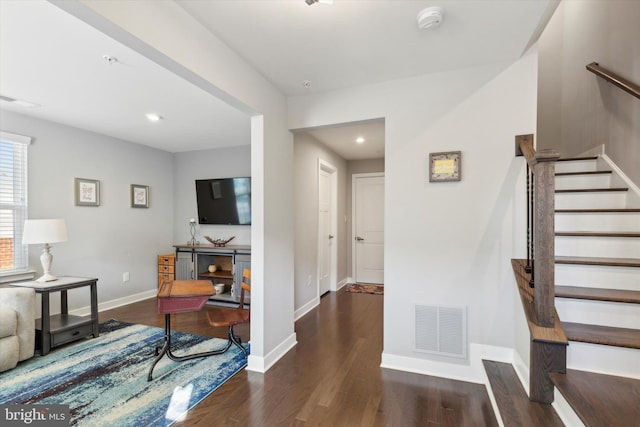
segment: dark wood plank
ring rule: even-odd
[[[558,172],[554,175],[556,176],[564,176],[585,175],[601,175],[612,174],[612,170],[608,170],[604,171],[593,171],[571,172]]]
[[[640,425],[640,380],[634,379],[574,370],[568,370],[565,375],[552,373],[550,376],[557,389],[571,405],[578,416],[587,427],[605,426],[610,427],[617,426],[621,427],[636,426]]]
[[[530,401],[512,365],[505,363],[483,360],[484,367],[490,382],[493,393],[505,427],[537,427],[541,426],[550,427],[563,427],[564,425],[551,405]]]
[[[596,160],[599,158],[596,156],[588,156],[586,157],[580,157],[564,158],[560,158],[556,161],[561,162],[582,161],[587,160]]]
[[[211,426],[214,419],[216,426],[287,426],[320,425],[351,426],[410,426],[415,425],[438,426],[498,426],[485,385],[457,381],[380,368],[382,348],[383,314],[383,296],[342,291],[329,293],[321,299],[321,304],[295,323],[298,344],[264,374],[244,370],[233,377],[189,412],[184,420],[174,426]],[[129,322],[163,327],[163,317],[157,314],[157,302],[155,298],[100,313],[101,320],[112,318]],[[171,325],[177,330],[207,336],[227,337],[225,328],[213,328],[208,325],[206,307],[199,312],[176,314]],[[246,341],[249,337],[249,325],[241,325],[235,329]]]
[[[595,213],[636,213],[640,212],[640,208],[606,208],[602,209],[556,209],[555,212],[558,213],[588,213],[586,214]]]
[[[556,297],[579,299],[603,301],[629,303],[636,303],[640,304],[640,291],[599,288],[594,288],[575,286],[555,285]]]
[[[621,267],[640,267],[640,259],[630,258],[617,258],[595,257],[581,257],[559,256],[555,256],[555,264],[567,264],[590,265],[612,266]]]
[[[562,322],[569,341],[575,341],[622,347],[640,349],[640,330],[627,328],[623,328],[568,322]]]
[[[629,231],[623,232],[603,232],[581,231],[564,231],[560,232],[555,232],[555,236],[562,236],[569,237],[567,236],[576,237],[626,237],[635,238],[640,237],[640,232],[633,232]]]
[[[575,193],[598,192],[625,192],[629,189],[625,187],[615,187],[613,188],[599,188],[577,189],[561,189],[555,190],[555,193]]]

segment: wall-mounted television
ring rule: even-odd
[[[199,223],[204,224],[233,225],[251,225],[251,177],[236,177],[228,178],[195,180]]]

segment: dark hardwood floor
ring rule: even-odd
[[[354,426],[498,426],[485,386],[480,385],[380,368],[382,345],[383,295],[349,293],[343,290],[325,295],[320,305],[296,322],[297,345],[264,374],[243,370],[193,408],[176,426],[297,426],[303,425]],[[163,317],[157,314],[155,298],[100,313],[100,322],[112,318],[128,322],[163,327]],[[172,321],[172,327],[181,331],[207,336],[226,337],[224,328],[212,328],[207,324],[206,308],[199,312],[178,314]],[[245,341],[249,336],[248,324],[236,329]]]
[[[491,385],[505,427],[564,427],[563,423],[551,405],[530,401],[527,394],[512,365],[505,363],[483,360],[483,364]]]

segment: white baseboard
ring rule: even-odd
[[[488,380],[482,362],[483,359],[498,361],[506,363],[513,363],[513,350],[508,348],[471,343],[469,345],[469,359],[460,363],[454,363],[421,358],[396,355],[383,352],[382,356],[381,367],[391,369],[463,381],[482,384],[487,384]]]
[[[600,157],[611,169],[617,176],[629,189],[628,200],[627,207],[631,208],[640,207],[640,189],[619,167],[603,152]]]
[[[316,297],[298,309],[294,311],[294,322],[301,318],[302,317],[320,304],[320,300],[319,297]]]
[[[340,281],[336,284],[336,288],[335,290],[337,291],[341,289],[349,283],[352,283],[347,279],[349,278],[346,278]]]
[[[600,156],[604,154],[605,146],[606,145],[602,144],[591,148],[572,157],[587,157]]]
[[[151,289],[153,290],[146,291],[121,298],[109,301],[103,302],[98,304],[98,311],[100,312],[129,304],[147,299],[152,298],[157,296],[157,289]],[[86,316],[91,314],[90,306],[86,306],[76,309],[70,310],[70,314],[81,316]]]
[[[521,355],[514,350],[513,357],[513,362],[512,364],[517,375],[527,395],[529,395],[529,388],[530,390],[529,381],[529,367],[520,356]]]
[[[640,188],[605,154],[605,145],[601,144],[579,154],[578,157],[598,156],[606,165],[606,167],[610,168],[617,176],[629,189],[632,195],[629,199],[628,207],[631,208],[640,207]]]
[[[264,357],[255,356],[250,354],[248,357],[248,361],[247,370],[261,373],[265,373],[269,369],[290,350],[297,344],[296,335],[294,332]]]

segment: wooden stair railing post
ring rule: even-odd
[[[556,151],[549,150],[537,151],[534,157],[534,179],[535,195],[534,228],[535,265],[534,274],[534,300],[536,315],[540,326],[553,327],[555,319],[555,243],[554,225],[555,205],[555,162],[559,157]]]
[[[530,287],[531,281],[531,269],[524,265],[517,267],[514,263],[514,271],[519,270],[516,276],[531,335],[530,352],[530,386],[529,395],[531,400],[544,403],[552,403],[554,396],[554,386],[547,373],[552,372],[566,372],[566,350],[567,340],[555,310],[555,237],[554,228],[555,206],[555,163],[559,158],[559,154],[552,150],[541,150],[537,153],[533,146],[533,135],[518,135],[516,139],[516,155],[525,157],[529,167],[533,173],[533,223],[532,230],[528,230],[533,236],[533,246],[526,248],[535,254],[533,261],[533,291]],[[529,279],[524,286],[525,277]]]
[[[534,299],[536,318],[539,326],[548,327],[554,327],[555,311],[555,305],[554,301],[555,293],[554,273],[555,263],[554,227],[555,203],[555,163],[560,156],[553,150],[542,150],[537,153],[533,147],[533,135],[518,135],[516,139],[516,155],[523,155],[533,171],[534,205],[533,247],[535,248],[534,289]]]

